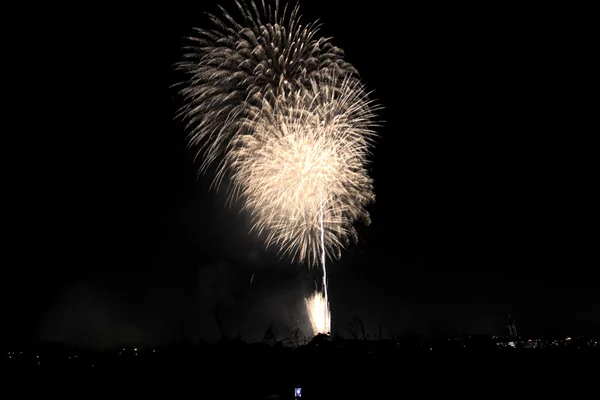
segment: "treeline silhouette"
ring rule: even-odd
[[[294,399],[294,387],[302,387],[302,399],[385,398],[399,377],[403,377],[403,386],[408,384],[406,376],[430,377],[435,376],[445,376],[448,372],[466,365],[480,366],[483,358],[490,365],[500,366],[519,365],[515,362],[520,354],[531,360],[539,360],[536,355],[547,355],[549,359],[557,359],[556,355],[579,353],[597,358],[600,352],[598,335],[586,338],[580,337],[561,342],[557,347],[525,347],[526,341],[519,341],[515,346],[499,347],[500,336],[474,335],[459,337],[429,337],[417,334],[404,334],[394,338],[373,340],[359,328],[350,339],[320,334],[305,342],[291,343],[275,339],[269,330],[262,341],[250,344],[239,337],[231,338],[224,337],[216,343],[200,342],[178,342],[167,346],[147,347],[126,346],[115,349],[75,348],[59,343],[40,343],[31,349],[7,349],[4,354],[4,367],[19,369],[68,369],[72,368],[117,369],[147,369],[160,371],[159,377],[175,370],[182,373],[192,372],[198,382],[198,398],[290,399]],[[356,397],[359,390],[367,390],[368,394]],[[376,393],[378,389],[382,391],[379,398]]]
[[[77,348],[54,342],[42,342],[33,349],[15,349],[8,346],[4,353],[4,365],[16,367],[83,367],[87,368],[174,367],[194,368],[211,361],[214,365],[231,363],[240,369],[261,363],[275,363],[309,370],[315,365],[322,363],[338,368],[347,369],[350,364],[375,367],[409,355],[452,353],[478,353],[503,354],[551,352],[600,352],[600,336],[571,338],[567,341],[562,340],[553,347],[550,340],[544,346],[528,346],[527,341],[486,335],[472,335],[461,337],[432,337],[416,334],[405,334],[392,339],[373,340],[363,333],[351,339],[336,337],[332,339],[329,335],[320,334],[309,340],[293,343],[271,339],[266,335],[264,341],[249,343],[240,338],[224,338],[215,343],[203,342],[179,342],[167,346],[141,347],[126,346],[113,349]],[[514,340],[511,346],[504,344],[510,340]]]

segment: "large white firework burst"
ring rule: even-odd
[[[370,101],[354,67],[344,59],[343,51],[330,43],[330,38],[318,37],[320,25],[315,22],[302,26],[298,6],[280,9],[278,0],[273,6],[236,0],[238,18],[221,8],[222,17],[209,14],[214,29],[197,29],[184,58],[177,66],[187,77],[180,92],[184,101],[178,114],[186,123],[190,146],[197,148],[197,156],[202,156],[200,171],[205,171],[210,165],[217,164],[214,183],[217,188],[226,175],[231,181],[231,199],[240,198],[254,220],[253,229],[265,234],[267,246],[276,245],[279,251],[290,256],[298,262],[313,266],[320,261],[323,269],[322,284],[305,303],[314,334],[330,332],[331,317],[327,292],[326,258],[335,259],[341,257],[341,250],[357,235],[353,223],[358,220],[371,221],[365,207],[374,200],[372,181],[367,172],[367,159],[374,134],[376,106]]]
[[[237,1],[238,19],[221,7],[222,17],[209,14],[215,29],[196,29],[197,36],[189,38],[191,43],[182,62],[178,63],[178,68],[186,73],[187,79],[180,92],[184,99],[184,103],[178,114],[186,123],[189,134],[189,144],[198,149],[197,156],[202,156],[201,172],[214,162],[218,164],[214,182],[217,187],[229,168],[222,158],[235,136],[250,133],[240,122],[246,119],[251,108],[262,104],[266,98],[308,84],[312,78],[331,71],[344,75],[357,73],[355,68],[343,59],[343,50],[332,45],[329,38],[317,36],[321,24],[314,22],[303,26],[300,22],[299,6],[281,9],[277,0],[273,7],[263,1],[259,7],[255,2]]]
[[[310,266],[318,264],[320,251],[325,251],[328,258],[332,260],[341,257],[341,251],[356,234],[353,222],[360,219],[369,224],[369,214],[365,207],[374,200],[372,180],[367,172],[367,159],[374,134],[373,127],[376,108],[361,83],[351,77],[338,77],[334,74],[323,74],[311,80],[310,85],[288,93],[283,91],[273,101],[266,99],[245,122],[254,133],[236,137],[227,156],[227,163],[232,169],[232,182],[253,217],[253,229],[265,234],[267,246],[276,244],[279,250],[301,263],[307,261]]]

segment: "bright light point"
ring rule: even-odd
[[[325,296],[319,291],[315,291],[312,296],[305,300],[306,305],[313,333],[315,335],[322,333],[327,335],[330,331],[331,315]]]

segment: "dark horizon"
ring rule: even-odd
[[[344,50],[383,109],[371,169],[377,200],[370,208],[372,226],[358,226],[359,242],[328,268],[334,334],[359,317],[371,333],[381,325],[390,332],[434,334],[500,334],[510,313],[526,337],[600,333],[600,278],[591,238],[591,181],[586,183],[587,149],[572,150],[561,138],[580,128],[587,109],[573,92],[583,78],[580,44],[567,35],[568,25],[551,22],[534,9],[472,10],[388,6],[382,1],[360,9],[300,0],[304,22],[321,19],[323,34]],[[265,250],[259,238],[248,234],[248,216],[224,205],[224,192],[210,191],[211,175],[198,176],[193,150],[187,150],[182,122],[173,118],[181,100],[171,86],[182,78],[173,68],[193,27],[210,26],[205,12],[219,12],[213,1],[189,7],[82,10],[75,19],[55,7],[36,15],[28,13],[14,34],[16,50],[9,84],[15,89],[9,112],[17,128],[7,136],[14,161],[9,172],[8,247],[5,298],[8,342],[54,340],[108,343],[127,341],[165,342],[178,335],[219,338],[213,311],[218,310],[231,337],[241,328],[247,338],[258,337],[272,321],[281,331],[296,326],[307,329],[302,302],[318,274]],[[233,11],[234,1],[220,1],[225,8]]]

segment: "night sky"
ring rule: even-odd
[[[583,178],[590,156],[565,142],[580,126],[586,107],[572,91],[581,84],[580,49],[565,21],[546,15],[544,10],[504,9],[410,8],[373,0],[370,7],[342,9],[312,0],[301,2],[305,23],[320,17],[323,34],[344,50],[383,109],[383,123],[371,167],[377,201],[369,209],[373,222],[369,227],[359,226],[360,241],[328,268],[334,332],[345,336],[354,316],[361,318],[368,332],[376,336],[380,322],[384,335],[412,332],[437,335],[500,334],[510,313],[525,337],[600,332],[599,273],[589,231],[598,230],[588,211],[594,181]],[[298,326],[308,332],[302,302],[319,275],[263,249],[260,239],[248,233],[248,216],[224,205],[224,193],[210,191],[211,175],[196,177],[199,164],[186,146],[182,124],[173,117],[181,101],[170,86],[183,78],[172,70],[194,26],[210,26],[203,11],[218,12],[213,0],[192,6],[182,4],[140,9],[53,9],[16,12],[12,41],[15,53],[5,78],[12,93],[5,124],[5,241],[3,304],[9,340],[24,343],[45,339],[102,347],[131,343],[165,343],[187,337],[214,341],[220,337],[213,311],[218,310],[227,335],[257,340],[272,322],[281,338]],[[233,1],[220,3],[232,11]]]

